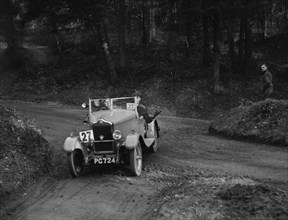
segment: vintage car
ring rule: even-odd
[[[140,103],[140,97],[122,97],[120,98],[96,99],[89,99],[89,104],[83,103],[82,107],[89,107],[89,112],[85,121],[89,127],[81,132],[75,137],[72,133],[64,142],[63,148],[67,153],[69,171],[72,177],[76,177],[82,174],[85,166],[109,164],[130,164],[131,169],[133,176],[140,176],[142,169],[142,150],[146,148],[148,152],[157,152],[157,140],[159,137],[159,127],[155,118],[158,113],[153,116],[147,115],[147,107]]]

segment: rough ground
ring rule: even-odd
[[[119,169],[115,167],[101,167],[86,170],[86,174],[82,178],[73,179],[69,177],[67,169],[65,155],[61,149],[63,142],[70,132],[83,129],[82,122],[86,112],[80,109],[57,105],[56,103],[39,104],[5,101],[8,105],[13,106],[21,112],[34,119],[42,130],[54,153],[54,175],[45,177],[38,182],[18,191],[16,195],[0,200],[5,204],[1,210],[1,219],[165,219],[288,219],[287,207],[288,159],[287,149],[273,146],[234,141],[208,135],[208,128],[211,122],[165,117],[159,117],[159,122],[161,129],[161,138],[159,142],[159,151],[155,154],[144,156],[144,174],[137,178],[131,177],[127,168]]]
[[[254,102],[248,101],[248,105],[241,105],[228,111],[228,112],[217,119],[209,128],[209,132],[213,134],[220,134],[229,137],[256,141],[264,143],[276,144],[284,147],[288,147],[288,101],[284,100],[266,99],[266,100],[253,103]]]
[[[10,193],[21,186],[25,182],[30,182],[36,177],[44,173],[49,173],[51,153],[52,152],[47,141],[42,137],[41,132],[32,120],[29,120],[17,112],[13,109],[4,107],[5,106],[0,105],[0,194],[1,198],[5,194]]]

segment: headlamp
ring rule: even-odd
[[[115,130],[113,133],[113,139],[116,140],[122,139],[121,138],[122,136],[120,131],[119,130]]]

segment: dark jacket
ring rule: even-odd
[[[273,82],[272,74],[267,70],[261,74],[261,79],[263,86],[263,90],[264,90],[270,87],[273,87],[273,83],[272,80]]]
[[[137,107],[137,111],[139,115],[139,116],[143,116],[144,119],[147,124],[151,123],[153,121],[154,117],[151,117],[148,113],[147,107],[144,105],[140,103]]]

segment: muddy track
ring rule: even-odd
[[[197,120],[187,120],[164,117],[159,117],[159,122],[161,129],[161,138],[159,142],[159,151],[155,154],[145,155],[143,175],[136,178],[130,176],[128,169],[120,169],[116,166],[87,169],[85,174],[82,178],[72,179],[69,175],[64,162],[55,168],[56,176],[45,178],[25,189],[25,193],[19,199],[10,201],[6,209],[8,213],[4,218],[11,219],[119,219],[151,219],[161,201],[161,194],[167,185],[166,177],[175,178],[181,173],[182,177],[188,176],[195,172],[207,172],[220,175],[243,176],[248,178],[257,179],[287,190],[288,176],[287,177],[288,164],[287,149],[276,147],[228,140],[208,135],[209,122]],[[83,128],[82,121],[86,114],[86,110],[53,104],[41,104],[18,102],[6,102],[7,105],[15,108],[30,118],[34,118],[36,122],[43,131],[44,136],[61,160],[65,160],[65,156],[61,149],[63,142],[71,131],[77,132]]]
[[[144,218],[145,211],[154,202],[149,202],[155,192],[152,187],[148,187],[146,181],[130,181],[125,178],[122,178],[116,175],[109,175],[94,175],[72,180],[70,178],[56,181],[52,184],[46,181],[40,185],[45,188],[48,183],[48,188],[44,190],[37,196],[29,198],[30,202],[27,201],[27,204],[22,205],[21,209],[13,215],[13,219],[128,219],[126,218],[133,219]]]

